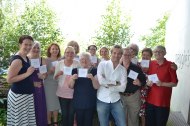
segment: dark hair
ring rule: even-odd
[[[152,58],[153,53],[151,48],[147,48],[145,47],[142,51],[142,55],[144,51],[145,52],[148,52],[151,56]]]
[[[19,44],[22,44],[25,39],[30,39],[28,40],[34,41],[34,40],[31,36],[27,35],[24,35],[20,36],[19,40]]]
[[[111,53],[114,51],[112,50],[116,48],[121,50],[121,54],[123,54],[123,50],[121,46],[119,45],[114,45],[111,49]]]
[[[97,46],[95,45],[89,45],[88,48],[89,51],[91,46],[92,46],[96,48],[97,51]]]
[[[50,50],[53,45],[57,46],[59,50],[59,52],[57,56],[57,58],[61,57],[61,54],[59,45],[57,43],[53,43],[48,47],[47,52],[47,57],[51,57],[51,55]]]
[[[70,41],[67,45],[68,46],[72,46],[72,48],[75,44],[77,46],[77,50],[75,50],[75,54],[78,54],[80,49],[78,43],[75,41],[74,40]]]

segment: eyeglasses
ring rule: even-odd
[[[159,54],[165,52],[160,50],[158,51],[153,51],[153,53],[158,53]]]
[[[91,50],[95,51],[97,49],[88,49]]]

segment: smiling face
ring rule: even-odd
[[[114,47],[111,52],[111,58],[112,62],[118,63],[120,60],[122,56],[122,48],[120,48]]]
[[[90,54],[88,53],[82,53],[80,56],[80,63],[81,67],[86,68],[87,68],[91,65]]]
[[[129,48],[125,48],[123,52],[122,59],[124,63],[130,63],[131,62],[132,54],[131,49]]]
[[[20,50],[23,54],[27,55],[30,51],[32,47],[33,43],[33,41],[29,39],[24,39],[22,43],[19,44],[20,48]]]
[[[102,48],[100,51],[100,56],[103,56],[101,57],[105,59],[109,58],[109,52],[107,48]]]
[[[96,55],[96,51],[97,49],[94,45],[90,45],[92,46],[89,46],[88,50],[91,55],[92,56]]]
[[[142,59],[145,60],[151,60],[151,56],[152,57],[150,53],[146,51],[145,50],[142,54]]]
[[[59,51],[60,51],[58,46],[54,45],[52,45],[50,49],[50,52],[51,56],[56,57],[58,56]]]
[[[73,47],[70,46],[66,48],[65,51],[64,55],[66,60],[73,60],[75,55],[75,51]]]
[[[32,48],[30,52],[33,56],[39,56],[40,54],[40,47],[39,43],[35,43]]]
[[[161,46],[157,46],[154,50],[153,52],[154,54],[155,59],[158,60],[163,60],[165,55],[166,55],[166,52],[165,47]]]

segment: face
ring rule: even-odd
[[[72,44],[74,45],[71,45],[75,50],[76,53],[78,50],[78,46],[76,44]]]
[[[75,54],[73,49],[69,48],[68,47],[65,51],[64,56],[65,54],[65,59],[68,60],[73,60]]]
[[[151,54],[148,52],[144,51],[142,54],[142,59],[145,60],[151,60]]]
[[[40,51],[40,48],[38,44],[36,44],[31,50],[32,54],[35,55],[39,55]]]
[[[88,68],[90,65],[90,61],[89,57],[83,56],[80,58],[80,65],[84,68]]]
[[[137,50],[135,46],[131,45],[130,47],[132,55],[133,56],[135,56]]]
[[[165,55],[165,52],[162,50],[160,49],[156,49],[153,51],[155,59],[158,60],[163,60]]]
[[[23,40],[22,44],[20,44],[20,51],[27,55],[30,51],[32,47],[33,43],[33,41],[28,39],[24,39],[26,40]]]
[[[89,53],[92,55],[90,56],[94,56],[96,53],[96,47],[92,46],[90,46],[89,51]]]
[[[112,62],[119,62],[120,58],[121,60],[122,54],[122,50],[118,48],[115,48],[112,50],[111,57]]]
[[[52,57],[53,56],[57,57],[58,54],[60,50],[59,49],[56,45],[52,45],[50,49],[50,53]]]
[[[124,50],[122,57],[123,62],[131,62],[132,55],[130,51],[131,50]]]
[[[107,58],[109,54],[108,50],[104,48],[103,47],[100,51],[100,56],[101,54],[102,58]]]

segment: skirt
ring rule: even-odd
[[[7,126],[36,126],[36,122],[34,106],[34,101],[33,94],[17,94],[9,90],[7,102]]]

